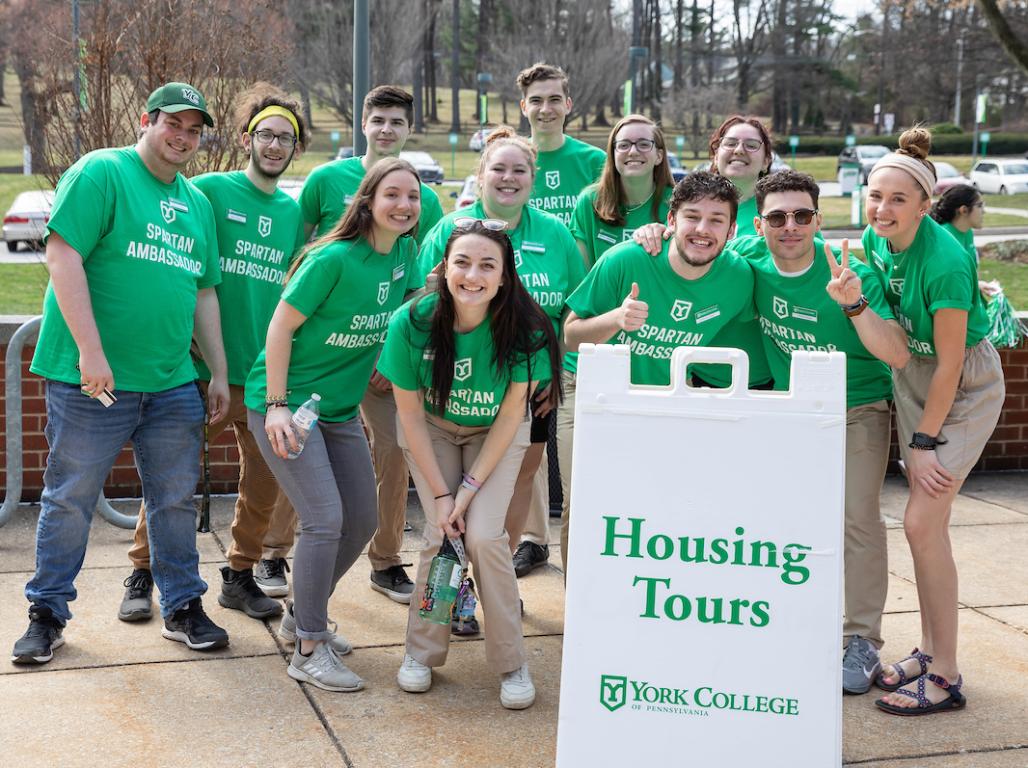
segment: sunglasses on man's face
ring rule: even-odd
[[[773,228],[780,228],[786,225],[788,218],[792,217],[796,224],[800,226],[809,225],[819,211],[816,209],[799,209],[791,212],[774,211],[761,217],[767,224]]]

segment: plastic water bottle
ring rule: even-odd
[[[432,623],[450,625],[451,613],[463,576],[463,569],[461,561],[450,539],[445,538],[436,556],[432,560],[428,577],[422,598],[419,614],[422,619]]]
[[[319,418],[319,410],[320,394],[312,393],[311,397],[292,415],[291,424],[298,446],[294,452],[287,440],[287,459],[295,459],[301,454],[311,430]]]

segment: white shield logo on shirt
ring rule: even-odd
[[[160,208],[162,216],[167,223],[171,223],[175,221],[176,217],[176,211],[169,201],[160,201]]]
[[[378,303],[383,306],[388,299],[390,291],[391,281],[380,282],[378,289]]]
[[[893,292],[898,295],[902,295],[904,284],[904,278],[891,278],[889,281],[890,287]]]
[[[545,176],[545,183],[549,189],[557,189],[560,185],[560,170],[555,170],[553,171],[546,171]]]
[[[521,270],[523,263],[523,261],[520,248],[514,251],[514,264],[516,269]]]
[[[260,215],[258,222],[258,232],[262,237],[266,237],[271,233],[272,221],[271,217]]]
[[[455,361],[454,370],[454,380],[462,382],[466,380],[471,376],[472,370],[472,358],[464,358],[459,360]]]
[[[789,311],[787,302],[783,299],[777,296],[773,298],[773,311],[776,316],[781,319],[788,317]]]
[[[680,322],[688,318],[692,307],[692,302],[680,299],[674,301],[670,314],[673,320]]]

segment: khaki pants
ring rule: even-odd
[[[269,524],[263,539],[263,546],[262,559],[274,560],[287,558],[295,541],[298,517],[286,494],[280,490],[277,495]]]
[[[370,433],[371,448],[376,476],[378,500],[378,528],[370,543],[368,554],[373,570],[383,570],[401,563],[400,553],[406,512],[408,485],[408,470],[403,450],[397,444],[397,422],[395,401],[391,392],[383,393],[369,385],[361,404],[361,414],[365,425]]]
[[[278,494],[278,484],[264,460],[248,427],[243,387],[230,386],[230,410],[225,419],[208,427],[208,439],[211,443],[230,426],[234,430],[240,457],[239,491],[231,531],[232,538],[227,557],[230,567],[237,571],[252,568],[261,557],[262,543]],[[145,506],[141,504],[133,545],[128,554],[134,568],[149,570],[150,558]]]
[[[880,648],[882,644],[881,626],[888,585],[886,526],[880,512],[880,495],[887,466],[891,435],[889,402],[883,400],[854,407],[847,410],[844,539],[844,592],[845,614],[843,629],[844,644],[854,635],[864,637]]]
[[[525,661],[518,589],[504,523],[514,487],[530,437],[530,421],[526,420],[496,467],[475,495],[466,515],[465,547],[473,569],[486,627],[485,648],[487,662],[494,671],[501,674],[518,669]],[[432,558],[438,553],[442,538],[435,514],[434,494],[409,452],[402,429],[398,427],[399,437],[426,516],[424,536],[428,541],[419,558],[414,596],[410,604],[405,651],[426,666],[435,667],[445,664],[450,636],[450,626],[426,622],[418,613]],[[464,471],[470,469],[486,438],[489,428],[464,427],[432,416],[425,417],[437,462],[449,488],[458,489]]]
[[[1005,385],[1002,367],[998,354],[990,342],[984,340],[965,351],[964,362],[954,401],[940,431],[940,437],[948,441],[936,447],[937,460],[958,480],[964,480],[978,460],[998,421],[1005,398]],[[908,445],[923,413],[929,387],[937,365],[937,358],[913,355],[905,368],[894,371],[894,388],[897,416],[897,428],[901,454],[906,460],[910,451]]]
[[[576,388],[577,374],[564,370],[562,374],[564,400],[557,412],[557,437],[558,455],[563,499],[561,519],[561,552],[563,569],[566,579],[570,505],[571,499],[571,484]]]

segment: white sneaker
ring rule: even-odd
[[[399,688],[407,692],[416,693],[428,691],[432,683],[432,669],[418,661],[406,653],[397,674],[397,683]]]
[[[501,675],[500,701],[503,707],[516,710],[528,708],[534,703],[536,692],[526,662],[519,669]]]
[[[362,690],[365,682],[344,664],[326,642],[320,642],[309,656],[302,656],[298,643],[286,672],[290,677],[297,680],[310,683],[325,690],[337,692],[350,692]]]

